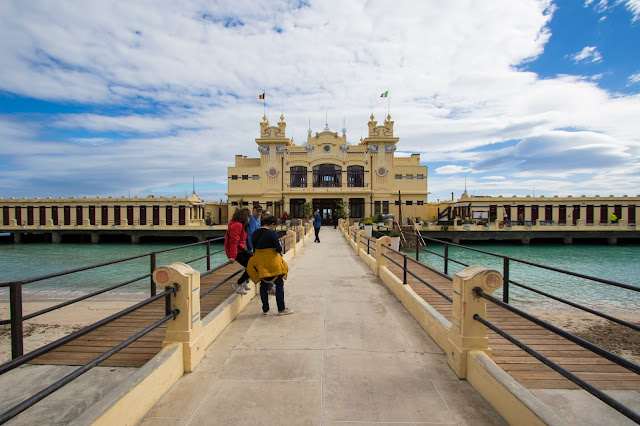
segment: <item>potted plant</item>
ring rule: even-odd
[[[212,225],[213,222],[211,212],[206,212],[206,217],[205,221],[206,225]]]
[[[373,222],[372,220],[368,219],[364,221],[364,228],[366,232],[366,236],[369,238],[372,236]]]
[[[389,237],[391,238],[391,248],[394,250],[399,251],[400,241],[400,232],[397,230],[393,230],[389,233]]]

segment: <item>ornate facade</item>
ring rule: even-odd
[[[420,154],[413,154],[409,157],[396,157],[395,152],[399,138],[394,136],[394,123],[388,115],[382,126],[378,125],[372,114],[368,123],[368,136],[356,144],[348,144],[344,128],[341,135],[326,128],[315,135],[309,130],[306,143],[302,145],[295,145],[292,139],[286,138],[286,124],[282,115],[276,126],[271,126],[266,116],[260,124],[260,137],[254,140],[258,146],[259,158],[251,158],[241,155],[236,156],[234,166],[229,168],[228,200],[229,216],[241,205],[260,204],[279,216],[286,212],[293,218],[303,218],[303,203],[308,202],[312,203],[313,210],[319,210],[326,224],[330,223],[337,210],[339,201],[343,201],[351,219],[363,218],[378,214],[394,214],[398,217],[402,207],[402,215],[427,217],[427,166],[420,166]]]

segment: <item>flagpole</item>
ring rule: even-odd
[[[266,118],[266,93],[263,89],[263,105],[264,115]]]

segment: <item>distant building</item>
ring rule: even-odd
[[[236,155],[234,167],[229,167],[228,202],[229,216],[242,205],[247,206],[259,203],[278,217],[286,211],[291,218],[304,218],[303,205],[308,202],[312,204],[312,211],[319,210],[325,223],[329,224],[338,209],[338,203],[343,202],[350,218],[365,218],[379,213],[384,214],[393,213],[398,220],[401,206],[403,217],[427,217],[427,166],[420,166],[420,154],[413,154],[409,157],[394,156],[399,138],[394,136],[393,122],[389,115],[380,127],[371,115],[368,125],[368,136],[356,144],[348,144],[345,128],[341,135],[326,128],[314,136],[309,128],[306,144],[296,146],[292,139],[286,138],[286,124],[282,115],[276,127],[271,125],[265,116],[260,124],[260,137],[255,140],[260,154],[259,158],[248,158],[243,155]]]
[[[574,225],[587,226],[611,224],[611,213],[617,217],[616,223],[620,222],[626,225],[635,226],[637,217],[640,213],[640,196],[631,197],[625,196],[616,197],[612,196],[602,197],[598,196],[562,197],[557,196],[549,197],[540,196],[536,197],[527,196],[521,197],[513,196],[509,197],[501,196],[471,196],[464,194],[456,201],[447,201],[436,204],[430,204],[428,219],[436,222],[439,213],[443,213],[449,208],[449,219],[469,223],[483,222],[487,223],[500,222],[533,225]]]

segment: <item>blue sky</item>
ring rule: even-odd
[[[191,193],[194,176],[197,194],[210,201],[226,200],[227,170],[237,153],[257,158],[256,142],[264,107],[257,94],[266,93],[269,120],[274,124],[283,113],[295,143],[304,144],[310,120],[313,133],[328,126],[338,132],[345,126],[349,143],[357,144],[372,112],[381,123],[389,106],[399,141],[397,155],[421,154],[422,164],[428,166],[430,201],[459,196],[465,188],[474,195],[640,195],[640,0],[494,0],[487,2],[425,0],[421,2],[399,0],[392,5],[381,1],[334,1],[248,0],[232,2],[200,1],[64,2],[6,0],[0,7],[0,197],[179,195]],[[389,104],[378,96],[389,89]]]

